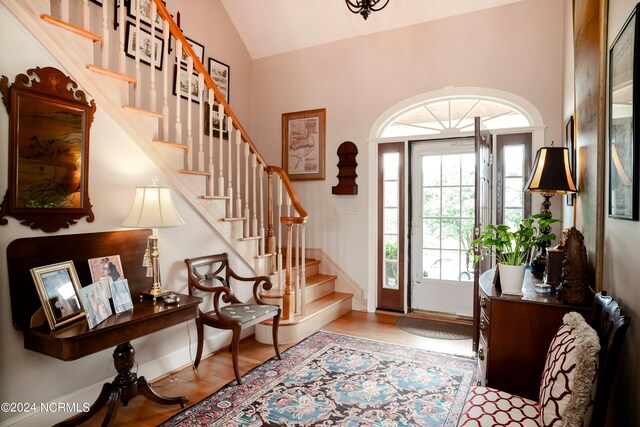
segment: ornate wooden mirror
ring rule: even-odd
[[[8,188],[0,209],[0,224],[7,224],[8,220],[4,216],[12,216],[34,229],[52,232],[76,223],[77,219],[88,215],[87,222],[94,220],[88,193],[89,133],[96,107],[93,100],[88,102],[84,92],[79,89],[77,83],[58,69],[51,67],[37,67],[17,76],[11,86],[6,76],[0,77],[0,90],[10,117],[9,124]]]

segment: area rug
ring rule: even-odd
[[[456,426],[466,396],[475,375],[475,360],[321,331],[283,352],[283,360],[271,359],[243,376],[243,385],[238,386],[235,380],[200,402],[180,412],[161,425],[165,427],[186,426],[350,426]]]
[[[396,320],[396,325],[403,330],[412,334],[430,338],[449,340],[463,340],[472,338],[472,325],[438,321],[434,320],[415,317],[403,316],[399,316]]]

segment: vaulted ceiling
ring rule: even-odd
[[[366,22],[360,15],[351,13],[343,0],[221,0],[229,16],[253,59],[261,58],[277,54],[359,36],[403,27],[516,2],[521,0],[391,0],[384,10],[372,13]]]

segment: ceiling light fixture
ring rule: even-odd
[[[365,21],[368,17],[372,12],[380,11],[385,8],[389,2],[389,0],[357,0],[353,1],[349,0],[345,0],[348,7],[351,12],[357,14],[361,14]],[[381,3],[384,3],[380,6],[377,6]]]

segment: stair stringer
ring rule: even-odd
[[[87,70],[86,66],[94,63],[94,47],[92,41],[41,21],[40,14],[50,14],[49,0],[0,0],[0,1],[65,69],[68,74],[79,84],[80,88],[92,97],[100,108],[127,134],[160,171],[173,188],[178,192],[228,245],[231,250],[252,270],[260,272],[266,264],[264,260],[258,258],[258,241],[241,241],[242,233],[242,223],[232,223],[221,221],[225,214],[225,200],[206,200],[199,197],[204,194],[205,182],[198,186],[203,190],[195,190],[193,180],[205,181],[203,177],[185,176],[176,172],[183,167],[180,156],[167,156],[166,148],[155,147],[152,141],[158,132],[158,118],[135,115],[137,120],[130,120],[131,113],[126,113],[122,106],[128,104],[129,94],[128,84]]]

